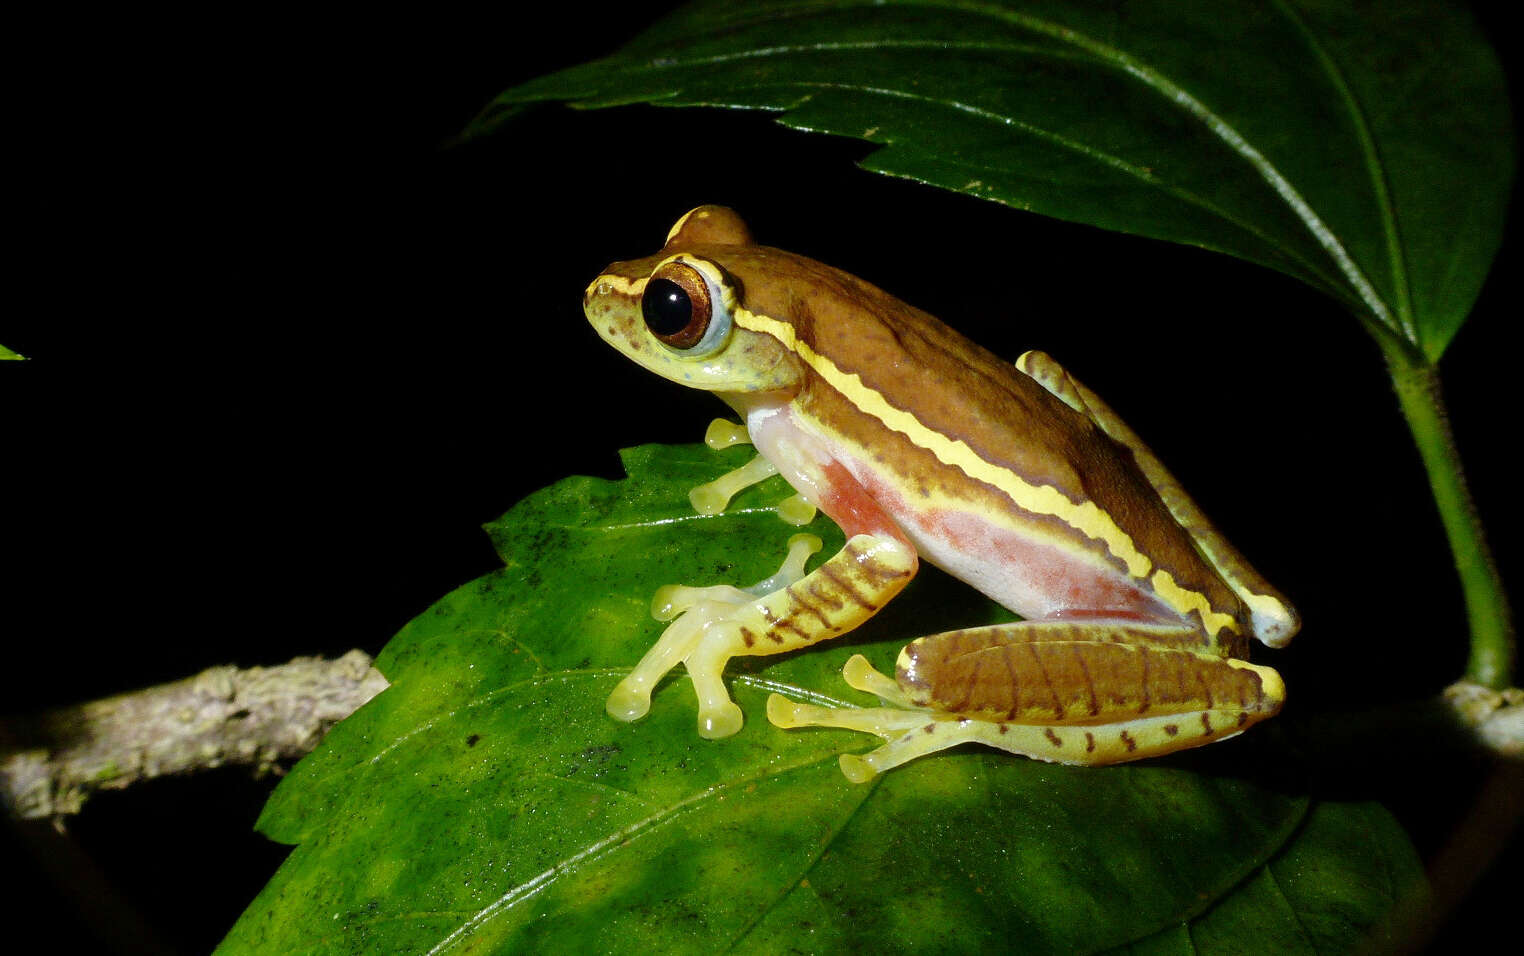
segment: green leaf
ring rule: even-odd
[[[1335,897],[1350,927],[1375,925],[1397,897],[1388,885],[1363,877],[1375,866],[1412,871],[1412,850],[1392,823],[1372,835],[1365,820],[1382,812],[1313,807],[1270,731],[1164,760],[1104,769],[1063,768],[969,747],[918,760],[862,786],[845,782],[837,755],[868,750],[877,739],[839,730],[780,731],[764,719],[768,691],[829,702],[872,703],[842,683],[839,668],[856,651],[889,668],[901,644],[920,633],[1010,617],[957,582],[927,568],[897,601],[850,638],[793,655],[740,660],[731,687],[747,718],[742,732],[721,742],[698,738],[691,684],[679,672],[658,687],[649,717],[628,725],[605,716],[604,697],[660,634],[648,601],[661,583],[748,583],[772,573],[792,532],[770,508],[790,492],[777,477],[742,494],[723,516],[696,516],[686,490],[744,461],[750,450],[647,446],[625,452],[626,481],[570,478],[523,501],[488,529],[507,566],[449,594],[396,635],[377,661],[393,686],[335,729],[278,787],[258,824],[270,837],[299,845],[224,941],[220,953],[749,951],[969,951],[1014,945],[1028,953],[1088,951],[1151,939],[1268,878],[1306,883],[1265,918],[1317,918]],[[1238,926],[1265,910],[1258,896],[1233,905]],[[823,518],[812,529],[839,548],[842,534]],[[1305,856],[1331,863],[1326,873],[1295,862]],[[1358,877],[1364,890],[1352,897],[1341,886]]]
[[[1294,953],[1384,952],[1404,950],[1402,931],[1413,927],[1427,910],[1428,894],[1422,868],[1393,817],[1376,803],[1317,803],[1292,841],[1273,859],[1200,917],[1127,947],[1132,954],[1193,954],[1243,951],[1248,940],[1253,952]],[[1372,913],[1386,915],[1372,924]]]
[[[1504,80],[1497,58],[1462,8],[1433,0],[1393,0],[1379,4],[1310,0],[1137,0],[1127,3],[816,0],[701,0],[666,18],[609,58],[539,79],[501,94],[475,131],[492,127],[495,109],[549,99],[591,107],[636,103],[770,109],[788,126],[864,139],[880,145],[863,166],[1056,217],[1222,251],[1286,272],[1342,301],[1387,343],[1436,360],[1468,315],[1500,241],[1515,156]]]
[[[7,360],[22,360],[26,357],[7,348],[3,345],[0,345],[0,361]]]

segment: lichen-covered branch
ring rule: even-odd
[[[337,659],[300,658],[276,667],[215,667],[187,679],[68,708],[1,727],[0,792],[14,814],[26,818],[57,818],[78,812],[87,798],[96,790],[124,788],[142,780],[240,763],[264,772],[293,761],[314,748],[329,728],[388,686],[365,652],[354,650]]]

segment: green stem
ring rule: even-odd
[[[1515,650],[1515,637],[1506,593],[1486,541],[1485,534],[1463,474],[1443,400],[1437,365],[1411,355],[1399,345],[1383,343],[1389,371],[1405,418],[1419,450],[1460,577],[1470,628],[1472,645],[1465,678],[1495,689],[1507,688],[1512,680]]]

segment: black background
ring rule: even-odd
[[[618,476],[618,446],[696,440],[719,405],[644,373],[600,344],[579,313],[580,290],[606,261],[652,253],[677,215],[702,201],[734,205],[761,239],[845,268],[950,321],[999,354],[1049,350],[1112,403],[1171,466],[1225,531],[1300,606],[1307,628],[1289,650],[1272,656],[1294,693],[1285,719],[1431,695],[1463,670],[1465,618],[1441,531],[1375,346],[1337,306],[1282,276],[1218,256],[1058,223],[853,169],[866,144],[791,133],[756,115],[636,108],[601,112],[539,111],[479,148],[440,149],[495,92],[531,76],[613,51],[658,9],[564,3],[526,20],[507,10],[312,18],[291,10],[27,24],[15,122],[23,170],[13,179],[13,299],[0,322],[0,341],[33,359],[0,367],[0,536],[6,669],[0,712],[20,714],[182,677],[219,663],[264,664],[361,647],[372,652],[440,595],[497,564],[480,527],[529,491],[574,472]],[[286,853],[249,830],[271,784],[229,770],[96,798],[62,838],[29,826],[6,837],[25,885],[7,896],[6,926],[45,928],[54,948],[193,953],[210,949]],[[1518,228],[1513,227],[1476,312],[1445,358],[1447,395],[1462,456],[1506,581],[1521,574],[1512,467],[1518,431],[1511,337],[1519,309]],[[1390,800],[1429,857],[1443,848],[1481,779],[1476,766],[1400,740],[1354,758],[1333,789]],[[1494,876],[1462,913],[1458,941],[1483,938],[1508,895]],[[1514,39],[1493,28],[1511,70]],[[1202,370],[1229,355],[1232,378]]]

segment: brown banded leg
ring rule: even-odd
[[[1212,676],[1231,681],[1229,674],[1210,666],[1221,662],[1202,633],[1189,627],[1125,622],[1056,620],[1025,621],[960,630],[920,638],[905,646],[898,657],[895,677],[900,688],[916,706],[1027,722],[1062,723],[1105,721],[1115,717],[1197,702],[1209,707],[1212,700],[1249,693],[1249,688],[1206,686],[1201,681]]]
[[[844,755],[841,766],[849,778],[858,781],[922,755],[970,741],[1043,760],[1075,764],[1107,764],[1162,754],[1226,738],[1279,711],[1285,689],[1274,670],[1197,651],[1202,636],[1190,628],[1089,622],[1037,621],[970,629],[918,639],[901,652],[895,683],[875,672],[871,678],[849,662],[850,685],[878,694],[892,708],[834,709],[795,704],[775,695],[769,702],[769,718],[781,727],[830,726],[875,733],[889,742],[866,756]]]

